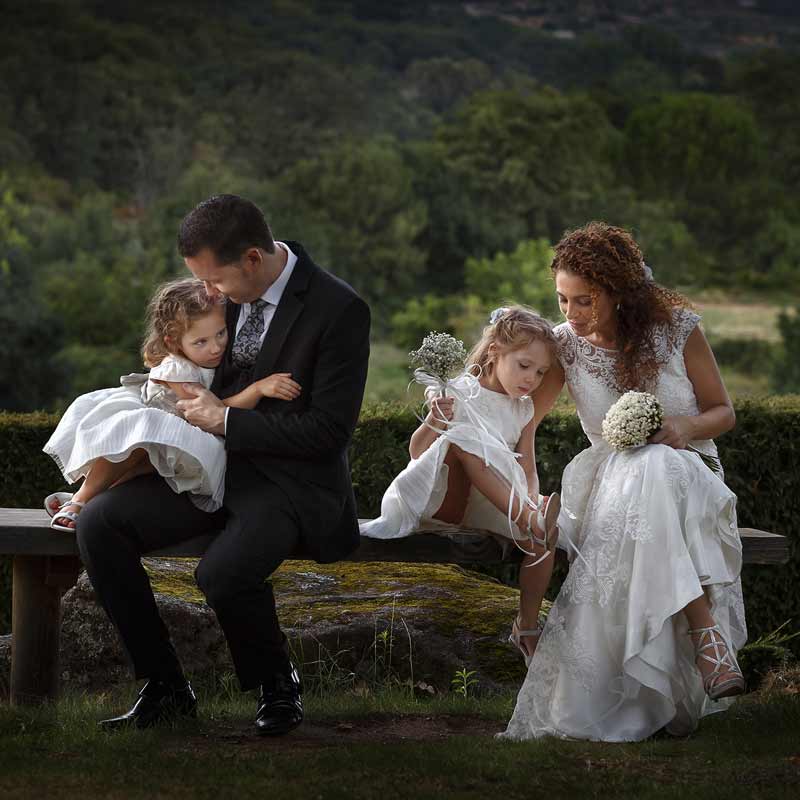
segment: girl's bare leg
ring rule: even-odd
[[[128,458],[120,462],[114,462],[101,458],[96,459],[93,463],[81,486],[73,496],[73,500],[86,504],[94,497],[109,488],[130,471],[140,466],[143,461],[147,461],[147,452],[143,449],[135,449]],[[80,507],[72,503],[68,503],[59,510],[80,512]],[[59,522],[67,527],[75,528],[75,521],[64,519]]]
[[[445,460],[449,467],[447,495],[434,517],[457,525],[462,520],[472,484],[503,513],[507,512],[511,489],[478,457],[467,453],[457,446],[450,444]],[[532,565],[545,553],[544,546],[528,541],[525,546],[534,554],[524,556],[520,572],[520,608],[518,626],[521,630],[534,630],[538,625],[538,618],[544,596],[552,574],[554,560],[552,554],[538,564]],[[533,652],[539,637],[527,636],[520,640],[530,656]],[[519,525],[521,531],[527,533],[527,510],[524,510]],[[515,497],[512,507],[512,514],[515,518],[520,510],[520,499]]]
[[[448,485],[445,497],[440,507],[433,516],[436,519],[452,524],[459,524],[463,518],[469,496],[471,485],[466,473],[455,452],[453,446],[450,446],[444,460],[448,467]]]
[[[114,482],[110,488],[120,485],[136,477],[143,475],[150,474],[156,471],[154,467],[147,457],[141,460]]]

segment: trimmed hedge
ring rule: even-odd
[[[800,396],[785,396],[767,400],[743,402],[737,409],[737,427],[718,441],[729,484],[738,496],[739,525],[758,528],[790,536],[792,557],[789,563],[779,567],[745,566],[743,580],[751,638],[773,630],[789,618],[793,620],[792,629],[800,627],[800,430]],[[382,494],[393,477],[408,463],[407,442],[417,422],[411,409],[397,405],[383,404],[364,408],[351,447],[351,467],[360,517],[373,517],[378,513]],[[39,507],[45,494],[65,487],[56,466],[40,451],[58,420],[53,414],[0,414],[0,507]],[[564,467],[587,443],[575,414],[554,411],[543,423],[537,436],[537,457],[543,491],[557,490]],[[10,570],[7,558],[0,566],[0,634],[10,626]],[[800,642],[795,638],[796,652],[800,652]]]

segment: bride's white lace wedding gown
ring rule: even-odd
[[[568,464],[562,479],[561,547],[571,540],[569,574],[549,614],[504,737],[518,740],[550,735],[608,741],[639,741],[664,728],[679,735],[693,731],[702,715],[727,708],[731,700],[712,702],[705,697],[683,608],[706,589],[714,615],[734,653],[747,641],[740,581],[741,551],[735,512],[736,496],[694,453],[656,444],[616,453],[601,438],[601,423],[607,411],[620,395],[614,387],[614,351],[595,347],[563,324],[555,329],[566,382],[591,445]],[[675,327],[658,331],[657,346],[662,365],[655,390],[666,415],[697,415],[699,407],[682,358],[685,343],[700,318],[686,309],[675,310]],[[695,448],[716,456],[713,441],[692,441]]]

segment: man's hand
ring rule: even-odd
[[[675,449],[685,449],[690,441],[694,438],[693,431],[692,421],[690,417],[682,416],[674,416],[664,418],[660,429],[648,439],[648,442],[654,444],[663,444],[671,447]]]
[[[210,433],[221,435],[225,435],[225,420],[226,408],[218,398],[209,391],[194,384],[185,384],[184,388],[187,394],[193,395],[192,399],[178,401],[177,406],[188,422]]]

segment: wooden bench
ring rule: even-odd
[[[59,646],[61,597],[76,581],[81,568],[74,536],[49,529],[49,518],[44,510],[0,509],[0,555],[13,555],[12,626],[12,657],[10,699],[12,704],[34,703],[57,698],[59,687],[58,650]],[[503,562],[502,547],[493,539],[473,530],[456,531],[445,536],[421,529],[412,539],[382,540],[362,538],[360,547],[346,559],[353,562],[374,561],[470,564]],[[783,564],[789,559],[788,540],[783,536],[750,528],[740,528],[745,564]],[[154,557],[199,557],[204,553],[211,536],[202,536],[146,555]],[[514,550],[505,561],[519,560],[520,553]]]

